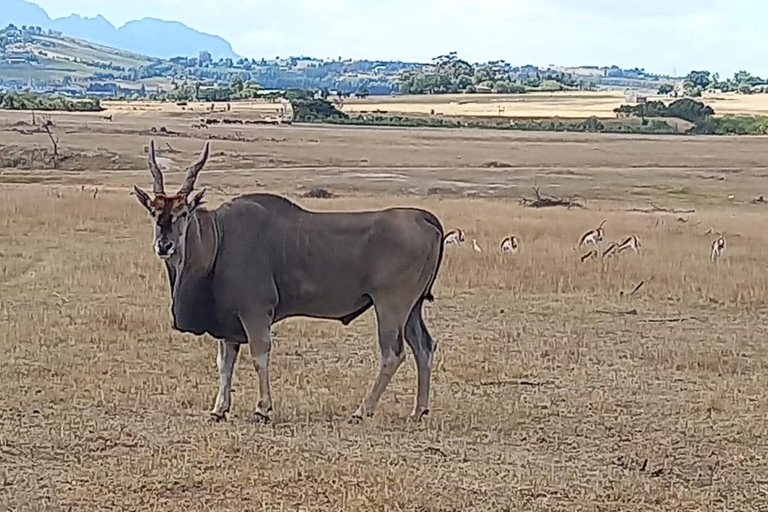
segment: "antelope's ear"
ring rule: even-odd
[[[145,191],[138,187],[139,186],[134,185],[133,188],[135,194],[139,202],[152,214],[154,210],[152,206],[152,202],[150,197]]]
[[[203,204],[204,204],[204,196],[207,189],[203,189],[195,195],[190,202],[189,207],[190,211],[193,211]]]

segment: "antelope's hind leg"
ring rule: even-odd
[[[379,372],[372,388],[356,411],[352,415],[352,421],[361,421],[364,417],[372,414],[381,396],[405,358],[404,347],[404,326],[407,313],[402,312],[396,301],[390,301],[391,304],[375,302],[378,327],[378,337],[381,354],[381,360]]]
[[[405,331],[405,337],[414,355],[417,366],[417,376],[418,380],[416,397],[413,411],[410,418],[419,422],[429,411],[431,375],[435,345],[423,319],[423,301],[419,301],[414,307],[410,314]]]

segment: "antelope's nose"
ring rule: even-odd
[[[163,257],[168,257],[172,255],[174,250],[174,244],[171,240],[165,239],[158,240],[156,245],[156,249],[158,256]]]

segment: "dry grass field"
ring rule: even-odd
[[[54,115],[65,158],[61,170],[45,169],[47,137],[28,124],[29,114],[4,114],[0,120],[0,348],[0,510],[29,511],[88,510],[485,510],[765,510],[768,502],[768,270],[766,206],[749,202],[764,190],[768,166],[764,139],[612,136],[461,131],[244,126],[193,130],[194,114],[127,112],[106,123],[97,115]],[[151,184],[142,149],[152,136],[159,142],[161,164],[177,169],[192,161],[206,137],[212,140],[212,159],[198,184],[209,188],[211,207],[241,192],[268,191],[285,194],[309,209],[351,210],[396,205],[422,206],[436,212],[447,228],[462,227],[486,252],[449,247],[426,317],[437,343],[431,414],[420,425],[407,422],[415,389],[415,370],[410,355],[383,397],[375,416],[358,426],[347,421],[372,382],[379,361],[371,312],[344,329],[339,323],[295,319],[275,326],[272,364],[273,422],[266,426],[248,423],[256,401],[256,375],[244,349],[236,370],[231,420],[211,426],[205,420],[218,388],[214,341],[176,333],[171,328],[170,295],[164,269],[152,252],[150,219],[129,192],[130,183]],[[601,262],[579,263],[578,237],[604,219],[609,241],[637,233],[643,252]],[[534,184],[555,195],[583,195],[589,208],[536,210],[518,205]],[[720,264],[709,263],[710,230],[725,232],[728,247]],[[509,233],[522,239],[522,253],[502,258],[496,246]],[[328,201],[300,197],[311,186],[325,186],[339,196]],[[632,213],[650,205],[697,210],[694,214]],[[179,172],[170,172],[168,182],[179,183]],[[644,281],[635,295],[625,293]]]
[[[406,115],[488,118],[565,118],[582,119],[592,116],[603,119],[612,119],[616,117],[614,109],[629,102],[623,91],[608,90],[592,92],[531,93],[522,95],[476,94],[397,96],[388,98],[372,97],[362,100],[350,99],[345,102],[344,110],[350,114],[373,113],[401,114]],[[735,94],[709,94],[700,99],[720,114],[768,115],[768,94],[747,95]],[[668,97],[656,97],[652,96],[648,99],[670,101]]]

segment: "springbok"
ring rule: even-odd
[[[474,252],[478,253],[482,253],[483,252],[481,247],[478,244],[476,239],[474,239],[472,240],[473,244],[473,248]]]
[[[520,249],[519,241],[516,236],[508,236],[502,240],[500,245],[500,249],[502,253],[518,254]]]
[[[726,245],[725,240],[723,236],[719,236],[716,240],[712,241],[711,248],[710,261],[714,262],[718,261],[721,257],[725,249]]]
[[[409,345],[415,356],[417,371],[417,393],[411,418],[419,420],[428,410],[434,343],[421,314],[424,302],[433,300],[432,289],[443,258],[443,228],[436,215],[418,208],[398,208],[361,212],[311,212],[281,196],[269,194],[251,194],[239,196],[210,211],[202,207],[205,190],[192,194],[198,176],[210,155],[207,142],[199,160],[187,170],[186,179],[177,193],[167,195],[152,141],[147,162],[154,181],[153,196],[134,185],[135,196],[151,216],[154,229],[153,249],[166,266],[171,289],[173,329],[198,335],[207,334],[219,340],[217,363],[221,383],[210,419],[223,421],[230,408],[232,374],[241,344],[248,343],[259,381],[259,396],[253,420],[267,422],[272,408],[269,374],[272,325],[289,317],[307,317],[337,320],[346,326],[372,307],[376,310],[381,363],[375,383],[352,417],[358,421],[372,413],[383,392],[405,358],[404,341]]]
[[[608,246],[602,253],[601,258],[604,259],[611,257],[613,257],[617,255],[619,251],[619,244],[612,242]]]
[[[592,244],[598,247],[603,243],[604,239],[604,233],[603,226],[608,221],[604,220],[600,224],[597,229],[590,230],[583,234],[579,241],[579,247],[580,247],[586,244]]]
[[[640,253],[641,244],[639,238],[635,235],[631,235],[623,240],[617,247],[617,252],[621,253],[622,252],[629,249],[633,250],[636,254]]]
[[[619,243],[613,242],[609,244],[602,254],[602,259],[616,256],[624,251],[631,249],[637,254],[639,254],[641,245],[639,238],[635,235],[631,235]]]
[[[456,245],[462,248],[465,241],[465,233],[460,229],[454,229],[449,231],[445,234],[444,241],[444,245]]]
[[[586,253],[581,256],[580,259],[581,262],[585,262],[592,259],[597,259],[599,256],[599,252],[595,249],[591,249]]]

